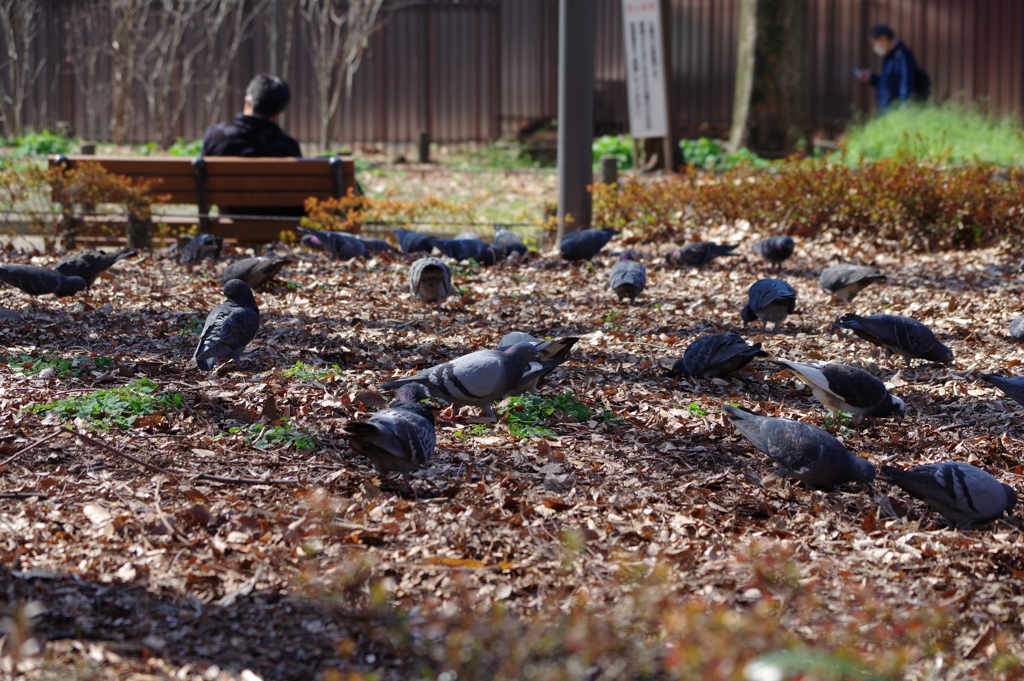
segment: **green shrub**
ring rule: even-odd
[[[44,156],[56,154],[66,154],[71,151],[74,146],[73,140],[63,136],[52,133],[46,130],[37,133],[33,132],[27,133],[15,139],[13,154],[17,156]]]
[[[627,135],[605,135],[594,140],[592,145],[593,163],[597,166],[602,156],[610,155],[616,158],[619,169],[631,169],[633,165],[633,140]]]
[[[1024,165],[1024,128],[1014,116],[997,116],[984,113],[975,106],[967,106],[957,103],[949,103],[942,105],[906,105],[851,126],[844,141],[845,160],[851,163],[895,157],[906,152],[920,160],[967,162],[977,161],[1016,166]]]
[[[813,236],[826,231],[867,233],[900,243],[904,247],[933,249],[977,246],[996,238],[1019,234],[1024,203],[1024,170],[977,162],[951,166],[919,161],[906,148],[892,158],[850,166],[825,158],[789,158],[772,164],[770,171],[759,171],[744,164],[722,174],[713,175],[693,170],[656,181],[629,180],[618,189],[597,184],[593,186],[595,222],[607,227],[631,229],[650,239],[671,237],[709,224],[747,220],[758,230],[782,227],[790,234]],[[688,214],[694,217],[687,225],[680,217]]]
[[[748,149],[744,148],[732,153],[726,153],[721,143],[715,140],[703,137],[696,139],[681,140],[679,145],[686,163],[706,171],[723,171],[730,170],[739,165],[744,164],[758,168],[766,168],[770,166],[770,161],[763,159]]]
[[[87,394],[62,399],[46,405],[37,405],[30,408],[33,413],[51,412],[67,420],[80,419],[93,428],[105,429],[112,428],[125,429],[135,427],[142,418],[161,414],[165,411],[179,409],[184,406],[184,397],[179,393],[158,393],[158,385],[149,379],[141,378],[119,388],[100,390]]]
[[[168,147],[167,152],[173,156],[183,156],[194,157],[200,154],[202,147],[202,140],[194,140],[190,142],[186,142],[183,138],[178,137],[175,142]]]

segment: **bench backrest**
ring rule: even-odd
[[[70,169],[83,162],[97,163],[109,172],[137,179],[154,180],[153,193],[170,195],[170,203],[197,204],[202,212],[211,205],[231,206],[302,206],[307,197],[322,199],[343,197],[349,189],[355,188],[354,162],[351,157],[301,158],[202,157],[194,159],[175,157],[109,157],[80,155],[76,156],[50,156],[50,166],[64,165]]]

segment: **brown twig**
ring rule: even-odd
[[[28,499],[33,498],[46,499],[50,496],[41,492],[24,492],[22,493],[0,493],[0,499]]]
[[[60,435],[64,431],[62,430],[58,430],[51,434],[28,445],[0,463],[0,469],[13,461],[26,452]]]
[[[244,478],[236,478],[208,475],[210,474],[199,474],[193,479],[204,480],[233,484],[258,484],[281,485],[295,485],[300,484],[298,480],[291,479],[287,480]]]
[[[115,454],[144,467],[150,470],[164,475],[175,482],[180,483],[178,477],[169,471],[158,466],[148,463],[121,451],[102,442],[84,434],[66,427],[62,427],[62,431],[66,431],[84,441],[107,450]]]

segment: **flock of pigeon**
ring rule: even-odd
[[[457,406],[477,406],[489,417],[496,417],[491,404],[526,391],[536,392],[538,381],[566,361],[578,337],[544,341],[515,331],[503,337],[497,348],[479,350],[408,376],[380,384],[381,390],[397,390],[396,401],[364,421],[347,423],[352,450],[369,458],[382,478],[397,471],[416,496],[408,475],[429,463],[436,446],[434,413],[423,401],[433,397]],[[854,455],[830,433],[809,423],[760,415],[728,403],[722,408],[745,439],[776,462],[780,474],[818,488],[856,481],[870,486],[877,474],[873,463]],[[974,465],[949,461],[903,469],[883,466],[878,477],[900,487],[938,511],[952,527],[967,528],[998,518],[1015,507],[1017,492]],[[276,255],[245,258],[229,265],[221,276],[225,301],[209,312],[190,365],[209,373],[220,360],[237,360],[259,329],[260,317],[253,291],[274,277],[290,260]],[[471,260],[487,267],[507,258],[524,259],[530,255],[521,238],[499,225],[490,245],[471,233],[445,239],[401,229],[392,232],[402,253],[422,255],[408,269],[409,291],[424,304],[438,306],[453,292],[451,267],[433,254],[434,250],[456,262]],[[904,417],[908,408],[877,378],[857,367],[818,361],[799,362],[782,360],[772,362],[800,379],[826,408],[862,417]],[[34,295],[68,296],[93,285],[102,271],[136,252],[126,249],[111,253],[88,251],[69,255],[52,268],[16,264],[0,265],[0,281]],[[846,314],[832,325],[882,348],[888,357],[943,362],[953,360],[953,353],[921,322],[903,316]],[[766,352],[734,333],[718,333],[695,339],[671,368],[670,375],[701,379],[729,377]],[[740,316],[745,325],[758,320],[776,334],[796,305],[796,291],[781,278],[763,278],[752,284]],[[301,228],[303,245],[322,250],[338,261],[396,250],[386,241],[338,232]],[[862,289],[886,276],[873,268],[842,264],[824,269],[818,284],[840,302],[850,302]],[[620,301],[628,298],[633,305],[646,286],[646,268],[625,250],[609,271],[609,285]],[[559,244],[560,255],[567,261],[591,261],[619,232],[593,229],[568,233]],[[737,246],[698,241],[666,254],[666,265],[701,268],[717,257],[735,255]],[[218,259],[222,240],[210,235],[199,235],[175,251],[178,262],[189,267],[203,259]],[[775,236],[758,241],[752,248],[777,270],[795,249],[789,236]],[[982,374],[983,378],[1024,406],[1024,379]],[[1011,336],[1024,338],[1024,316],[1011,323]]]

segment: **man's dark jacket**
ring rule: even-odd
[[[877,89],[878,112],[885,112],[894,104],[912,99],[917,93],[918,66],[910,49],[901,40],[883,57],[883,67],[881,75],[872,73],[870,84]]]
[[[283,132],[275,122],[263,117],[246,115],[240,113],[230,122],[213,125],[205,133],[201,155],[208,156],[279,157],[301,157],[301,151],[297,141]]]

